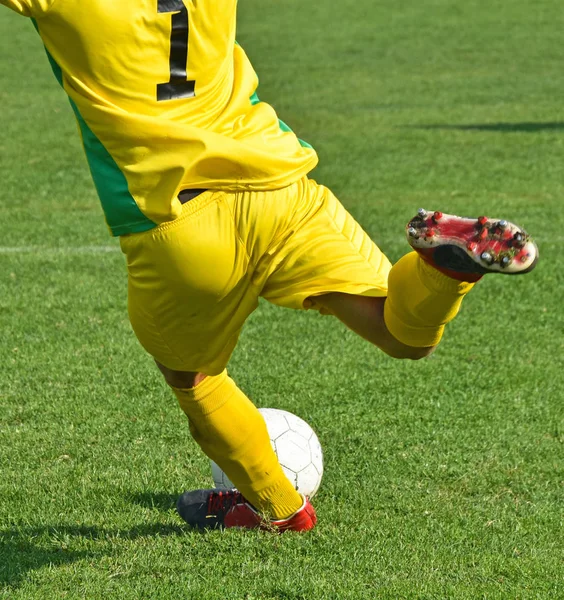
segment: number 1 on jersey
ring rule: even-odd
[[[182,0],[158,0],[158,13],[173,13],[171,30],[169,63],[170,67],[170,78],[168,82],[157,84],[157,101],[195,97],[195,80],[187,80],[188,42],[189,26],[188,11]]]

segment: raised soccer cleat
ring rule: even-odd
[[[286,519],[278,520],[265,519],[236,489],[222,489],[217,488],[188,491],[181,495],[177,503],[177,510],[179,514],[191,527],[201,530],[211,529],[238,528],[255,529],[259,528],[277,532],[290,531],[306,531],[313,528],[317,520],[315,511],[309,500],[304,495],[302,507],[295,513]]]
[[[525,231],[516,225],[505,220],[491,219],[483,216],[476,218],[466,218],[420,209],[406,226],[407,241],[426,261],[445,274],[460,280],[473,281],[488,273],[498,273],[514,275],[527,273],[534,268],[538,259],[538,248]]]

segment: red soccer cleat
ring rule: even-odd
[[[440,271],[456,279],[473,282],[488,273],[498,273],[515,275],[527,273],[534,268],[538,259],[538,248],[523,229],[505,220],[491,219],[485,217],[467,218],[419,209],[418,213],[406,226],[407,239],[410,245],[429,263]]]
[[[254,507],[246,501],[242,494],[235,489],[203,489],[185,492],[179,499],[177,503],[177,510],[179,514],[191,527],[202,530],[208,529],[239,528],[254,529],[259,528],[277,532],[290,531],[306,531],[314,527],[317,520],[315,510],[307,498],[303,496],[303,503],[301,508],[289,518],[280,520],[268,520],[262,517]]]

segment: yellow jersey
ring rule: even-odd
[[[265,190],[282,188],[300,179],[317,164],[317,155],[309,145],[302,141],[279,119],[271,106],[259,100],[256,94],[258,78],[244,51],[235,41],[237,0],[0,0],[3,5],[32,18],[45,46],[55,74],[69,97],[78,122],[90,169],[112,234],[119,235],[146,230],[177,217],[181,209],[177,194],[184,189]]]

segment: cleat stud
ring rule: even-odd
[[[480,226],[481,224],[482,228],[487,222],[488,221],[487,217],[483,216],[479,216],[477,220]]]
[[[503,230],[504,229],[508,226],[508,222],[505,220],[500,220],[497,224],[498,227]]]
[[[409,227],[407,230],[408,235],[411,237],[416,237],[417,233],[417,230],[413,227]]]
[[[426,237],[434,237],[436,233],[434,229],[428,229],[426,233]]]
[[[479,238],[483,240],[488,236],[488,230],[485,228],[481,230],[479,234]]]
[[[493,259],[494,261],[492,254],[486,251],[484,251],[480,256],[481,259],[486,262],[490,264],[493,263]]]
[[[472,241],[467,244],[467,248],[470,252],[474,252],[475,251],[477,247],[477,243]]]
[[[426,218],[427,214],[427,212],[425,209],[421,208],[417,211],[418,216],[422,218]]]
[[[506,267],[510,264],[511,260],[508,256],[504,256],[501,260],[501,265],[502,267]]]
[[[518,248],[522,248],[525,244],[526,240],[525,241],[525,237],[522,233],[518,232],[516,233],[515,233],[512,239],[512,245]]]
[[[443,218],[443,213],[439,211],[435,211],[433,214],[433,220],[436,222]]]

